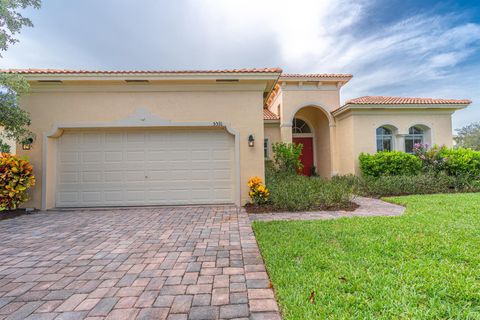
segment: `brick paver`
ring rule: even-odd
[[[251,228],[249,219],[244,210],[231,206],[133,208],[127,209],[52,211],[0,221],[0,319],[228,319],[280,319],[273,292]]]

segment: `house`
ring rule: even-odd
[[[28,155],[34,166],[38,181],[26,206],[45,209],[65,207],[164,205],[233,203],[240,205],[248,201],[247,180],[253,176],[264,177],[264,159],[272,156],[271,144],[279,141],[303,143],[304,174],[315,172],[324,177],[340,174],[358,173],[358,155],[362,152],[374,153],[378,150],[399,150],[411,152],[415,142],[452,145],[452,113],[471,104],[469,100],[454,100],[388,97],[363,97],[340,104],[340,89],[353,77],[348,74],[283,74],[281,68],[197,71],[100,71],[31,69],[3,71],[23,74],[31,85],[31,92],[21,98],[21,106],[31,113],[32,127],[38,138],[31,146],[17,147],[19,154]]]

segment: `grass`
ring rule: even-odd
[[[480,193],[412,196],[391,198],[386,200],[407,206],[406,215],[395,217],[350,218],[325,221],[300,221],[254,222],[254,229],[285,319],[480,319]]]

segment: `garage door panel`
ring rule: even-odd
[[[94,145],[94,146],[99,144],[102,143],[103,135],[99,135],[95,132],[86,132],[81,135],[81,141],[80,143],[84,146],[82,147],[87,147],[90,145]]]
[[[161,182],[166,182],[166,180],[170,180],[172,176],[172,172],[171,171],[163,170],[148,170],[148,183]]]
[[[166,160],[174,162],[181,160],[188,159],[190,158],[190,152],[189,150],[179,149],[171,149],[167,154]]]
[[[104,174],[104,182],[108,183],[109,182],[121,182],[123,179],[123,172],[119,171],[106,171],[105,169]]]
[[[82,173],[82,178],[81,182],[84,183],[102,182],[103,180],[103,172],[99,171],[85,171],[83,172]]]
[[[101,203],[102,201],[102,192],[96,191],[85,191],[83,192],[82,193],[82,199],[84,202],[93,203]]]
[[[105,151],[103,152],[104,156],[104,162],[107,163],[121,163],[123,160],[123,152],[119,151]]]
[[[143,189],[140,189],[136,190],[127,190],[126,195],[126,199],[128,202],[137,201],[144,201],[145,199],[145,190]]]
[[[192,160],[191,163],[191,169],[192,171],[199,170],[210,170],[213,168],[211,160]]]
[[[214,191],[214,197],[219,199],[222,200],[230,199],[233,195],[232,189],[228,188],[223,189],[215,188]]]
[[[169,197],[174,201],[179,203],[183,203],[187,202],[188,203],[190,199],[190,189],[171,189],[169,192]]]
[[[57,201],[61,201],[59,202],[64,203],[67,205],[70,204],[74,204],[79,202],[79,196],[78,198],[79,192],[77,191],[70,191],[72,192],[66,191],[61,191],[57,193]]]
[[[234,202],[234,138],[226,132],[215,130],[124,129],[97,130],[81,130],[65,131],[58,141],[57,176],[57,187],[56,202],[58,207],[93,206],[149,205],[228,203]]]
[[[191,192],[191,196],[193,201],[202,201],[200,200],[211,198],[213,190],[209,189],[193,189]]]
[[[71,151],[65,150],[60,153],[59,161],[66,164],[71,163],[78,163],[80,160],[80,152],[76,151]]]
[[[69,183],[73,184],[81,182],[80,181],[80,179],[78,177],[78,172],[61,172],[60,174],[59,172],[58,180],[59,182],[65,184]]]
[[[137,131],[138,132],[126,132],[126,141],[128,144],[133,143],[144,143],[145,141],[145,137],[146,133]]]
[[[126,154],[126,161],[129,162],[142,162],[142,164],[145,160],[145,151],[143,150],[139,150],[135,151],[127,151]]]
[[[104,201],[109,204],[113,204],[118,203],[124,200],[124,192],[121,190],[108,190],[110,191],[105,191],[103,192],[104,196]]]
[[[86,151],[81,154],[83,163],[88,163],[101,164],[103,159],[103,152],[99,151]]]
[[[213,169],[212,167],[213,172],[214,171],[217,170],[229,170],[231,169],[230,165],[230,161],[222,160],[213,160],[211,161]]]
[[[232,173],[231,170],[226,169],[224,170],[213,170],[213,179],[218,180],[223,180],[228,182],[231,181],[232,177]]]
[[[191,177],[192,181],[209,181],[210,179],[210,174],[211,174],[210,170],[205,170],[199,169],[201,170],[192,170],[191,173]]]
[[[216,161],[220,160],[227,160],[227,161],[231,159],[231,155],[229,150],[225,149],[216,149],[218,150],[213,150],[212,156],[212,160]]]
[[[152,162],[164,162],[168,160],[168,149],[150,149],[148,150],[147,151],[146,160]]]
[[[194,161],[201,161],[210,160],[210,150],[191,150],[191,160]]]

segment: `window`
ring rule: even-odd
[[[386,151],[392,151],[393,149],[393,139],[392,130],[383,126],[376,129],[376,134],[377,152]]]
[[[292,126],[292,133],[294,134],[298,134],[311,133],[311,132],[310,128],[306,122],[300,119],[296,118],[294,118]]]
[[[267,159],[269,158],[269,140],[270,139],[266,138],[264,140],[264,158]]]
[[[409,153],[413,153],[414,151],[414,145],[417,144],[423,144],[424,142],[424,130],[416,126],[413,126],[409,128],[409,134],[405,136],[405,152]]]

